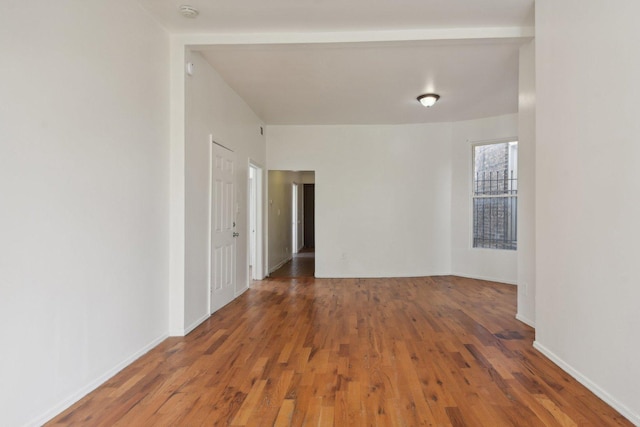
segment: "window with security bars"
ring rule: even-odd
[[[473,182],[473,247],[509,250],[517,250],[517,192],[518,194],[517,141],[472,146],[474,167]]]

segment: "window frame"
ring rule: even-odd
[[[478,196],[475,195],[475,169],[476,147],[481,146],[501,144],[515,142],[519,147],[519,138],[516,136],[505,138],[475,141],[470,143],[471,159],[469,173],[469,193],[470,197],[469,210],[469,248],[473,250],[486,251],[518,252],[517,224],[516,227],[516,249],[509,249],[486,247],[474,247],[474,217],[475,213],[474,206],[474,200],[477,198],[494,198],[498,197],[505,198],[510,197],[516,199],[516,207],[519,193],[513,194]],[[519,162],[519,155],[516,155],[516,166]],[[516,222],[517,220],[517,211],[516,213]]]

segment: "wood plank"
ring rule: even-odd
[[[583,425],[606,426],[632,426],[627,420],[533,348],[534,330],[515,319],[516,288],[509,285],[449,276],[417,278],[353,279],[276,278],[254,283],[253,287],[212,316],[185,338],[169,338],[47,424],[62,426],[230,425],[252,427],[264,425],[289,426],[474,426],[478,425],[565,426]]]
[[[295,406],[295,401],[291,399],[287,399],[283,401],[283,402],[280,408],[278,415],[274,424],[274,427],[286,427],[291,425],[291,420],[292,416]]]

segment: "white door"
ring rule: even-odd
[[[235,278],[236,250],[235,239],[238,235],[235,231],[235,206],[234,196],[235,192],[234,179],[235,157],[233,152],[214,143],[212,147],[212,177],[211,218],[212,222],[211,249],[211,300],[210,305],[212,313],[233,300],[235,291]]]

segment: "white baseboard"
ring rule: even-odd
[[[41,426],[71,406],[104,383],[126,367],[168,338],[168,334],[165,334],[155,339],[133,354],[125,359],[103,374],[91,381],[86,385],[70,395],[54,406],[25,425],[25,427],[34,427]]]
[[[372,273],[353,275],[355,274],[345,274],[341,273],[337,274],[332,274],[328,275],[322,272],[318,272],[316,269],[314,276],[315,278],[320,279],[375,279],[398,278],[418,278],[438,276],[448,276],[452,274],[446,273],[431,272],[427,273],[410,273],[401,275],[397,274],[390,274]]]
[[[517,286],[517,282],[515,281],[506,280],[502,278],[491,277],[485,276],[475,275],[471,275],[463,273],[459,273],[455,272],[450,275],[456,276],[473,279],[488,281],[496,282],[501,283],[513,285]]]
[[[277,270],[287,263],[288,262],[292,260],[292,257],[290,256],[287,258],[286,258],[280,262],[275,266],[271,268],[270,267],[269,274],[270,274]]]
[[[184,336],[188,335],[191,332],[206,320],[210,317],[210,314],[206,314],[200,318],[187,327],[184,331]]]
[[[515,317],[518,320],[522,322],[535,329],[535,322],[528,318],[524,316],[523,316],[519,313],[517,313]]]
[[[184,335],[184,329],[171,329],[169,332],[169,337],[183,337]]]
[[[640,415],[635,413],[623,404],[619,402],[607,392],[600,387],[563,360],[537,341],[534,341],[533,346],[562,369],[583,385],[601,399],[616,410],[634,424],[640,426]]]
[[[248,284],[246,287],[239,291],[240,292],[235,293],[234,299],[238,297],[244,293],[249,289],[249,288]]]

